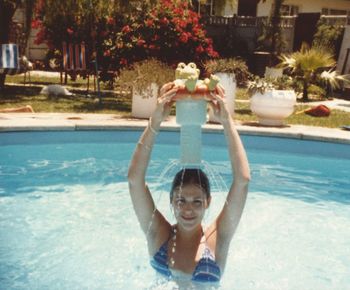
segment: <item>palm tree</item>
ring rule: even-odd
[[[284,68],[288,68],[291,69],[291,73],[298,79],[301,79],[303,84],[303,94],[302,101],[308,101],[308,87],[310,83],[316,79],[324,71],[335,66],[336,62],[332,54],[326,51],[321,47],[310,47],[304,43],[299,51],[288,54],[282,54],[280,58],[281,61],[280,66]]]

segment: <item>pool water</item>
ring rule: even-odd
[[[112,131],[108,132],[62,132],[0,133],[0,289],[174,289],[181,288],[177,282],[164,280],[158,276],[150,266],[145,240],[134,214],[128,192],[126,177],[129,161],[141,131]],[[350,289],[350,149],[349,145],[264,137],[242,136],[251,166],[252,178],[246,207],[239,227],[231,244],[226,269],[220,285],[212,286],[216,289],[319,289]],[[173,221],[170,210],[168,193],[172,176],[179,167],[179,135],[175,132],[161,132],[155,145],[148,173],[148,182],[158,207]],[[219,211],[224,201],[226,189],[230,184],[230,166],[223,134],[203,134],[203,166],[209,170],[213,186],[213,200],[204,224],[210,223]],[[202,285],[189,285],[185,288],[202,289]]]

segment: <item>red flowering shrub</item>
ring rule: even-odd
[[[126,18],[124,26],[120,30],[110,34],[110,39],[106,39],[104,45],[104,49],[110,51],[111,58],[114,62],[116,67],[120,67],[145,58],[154,57],[171,64],[181,61],[187,62],[190,61],[201,62],[207,59],[218,57],[218,53],[213,48],[211,39],[206,37],[206,32],[200,22],[200,16],[189,8],[188,1],[181,1],[159,0],[157,4],[151,9],[147,10],[144,9]]]

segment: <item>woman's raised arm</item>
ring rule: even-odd
[[[147,234],[147,239],[153,236],[151,233],[157,230],[159,226],[166,223],[164,217],[156,210],[154,202],[145,180],[147,170],[153,145],[157,134],[159,130],[161,122],[169,115],[172,104],[172,99],[178,90],[173,83],[168,83],[161,88],[156,109],[149,121],[148,125],[145,129],[138,142],[130,163],[128,173],[129,190],[135,212],[142,229]]]
[[[224,90],[218,86],[216,93],[212,94],[213,100],[211,104],[215,114],[219,119],[223,126],[228,148],[229,157],[230,157],[233,178],[233,182],[228,193],[225,204],[214,225],[217,231],[218,242],[225,248],[229,243],[238,225],[245,205],[248,190],[248,186],[250,179],[250,169],[245,150],[239,135],[237,131],[233,120],[228,111],[224,97]]]

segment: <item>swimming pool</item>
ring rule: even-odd
[[[159,279],[150,266],[144,237],[137,223],[128,193],[126,178],[128,164],[140,131],[83,131],[79,132],[38,132],[0,133],[0,289],[175,289],[177,284]],[[231,245],[226,269],[219,289],[350,289],[350,209],[350,149],[349,145],[266,137],[243,136],[243,141],[247,149],[252,172],[252,177],[247,204],[239,227]],[[178,132],[160,132],[148,173],[148,180],[158,206],[171,219],[168,196],[169,184],[179,156]],[[223,135],[215,133],[203,134],[203,157],[215,180],[220,180],[214,185],[213,202],[205,221],[209,223],[223,204],[225,184],[229,184],[230,176],[229,163]],[[170,161],[172,165],[165,171]]]

